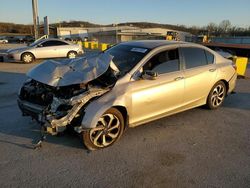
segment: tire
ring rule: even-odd
[[[76,58],[77,54],[75,51],[70,51],[69,53],[68,51],[67,57],[70,59]]]
[[[112,109],[107,110],[99,119],[96,127],[91,129],[87,131],[82,131],[84,145],[90,150],[96,150],[106,148],[110,146],[120,139],[123,133],[124,129],[124,120],[123,116],[120,111],[114,108],[110,108]]]
[[[27,63],[32,63],[35,59],[34,55],[31,53],[24,53],[23,55],[22,53],[21,59],[23,62],[29,64]]]
[[[224,101],[226,94],[226,87],[224,83],[225,82],[220,81],[216,83],[211,90],[208,96],[206,105],[209,109],[214,110],[212,109],[216,109],[221,106]]]

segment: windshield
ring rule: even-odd
[[[29,45],[29,46],[33,47],[41,43],[42,41],[43,40],[38,40],[34,42]]]
[[[150,51],[149,49],[145,48],[120,44],[120,45],[115,46],[105,51],[105,53],[108,53],[113,56],[113,58],[112,60],[119,70],[121,75],[123,75],[128,72]]]

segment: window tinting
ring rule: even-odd
[[[54,43],[56,46],[65,45],[69,45],[67,43],[60,41],[54,41]]]
[[[179,69],[179,58],[178,49],[173,49],[175,50],[170,50],[162,52],[152,57],[144,66],[144,70],[151,70],[160,74],[168,73],[178,71]]]
[[[207,65],[207,60],[204,50],[199,48],[182,48],[182,53],[184,58],[185,64],[186,69],[192,68],[200,66]]]
[[[214,62],[214,55],[209,52],[205,50],[206,57],[207,59],[207,63],[209,64],[213,64]]]
[[[43,47],[55,46],[54,43],[54,41],[47,41],[43,43],[42,44]]]
[[[60,41],[47,41],[43,43],[42,42],[42,46],[46,47],[53,46],[67,45],[67,43]]]

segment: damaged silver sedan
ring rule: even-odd
[[[211,109],[215,109],[221,106],[227,94],[233,91],[236,81],[236,74],[235,67],[232,63],[215,52],[205,47],[190,43],[159,41],[137,41],[119,44],[97,55],[61,61],[48,60],[37,66],[27,73],[28,79],[20,89],[18,103],[23,115],[27,115],[37,120],[48,133],[55,135],[63,131],[70,126],[77,132],[83,135],[83,141],[88,149],[93,150],[104,148],[111,145],[120,138],[126,127],[134,127],[156,119],[202,105],[206,105]]]

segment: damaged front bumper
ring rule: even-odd
[[[23,114],[23,116],[30,116],[38,121],[42,120],[41,119],[41,115],[45,112],[46,108],[46,106],[43,106],[31,103],[30,102],[19,99],[17,99],[18,105],[21,110]]]
[[[23,100],[19,99],[17,100],[19,108],[20,108],[24,116],[30,116],[38,121],[41,125],[45,127],[47,132],[53,135],[55,135],[60,132],[63,132],[66,128],[67,125],[70,125],[74,118],[76,118],[80,116],[80,111],[91,99],[102,95],[110,90],[109,88],[92,88],[87,91],[77,96],[75,96],[69,99],[61,99],[54,97],[52,103],[48,106],[43,106],[39,105]],[[72,107],[68,110],[63,112],[58,110],[61,105],[67,105]],[[78,131],[80,126],[82,125],[76,125],[78,126]]]

